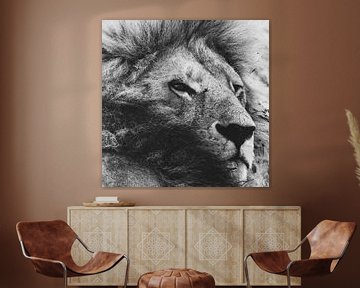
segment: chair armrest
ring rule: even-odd
[[[79,237],[80,236],[76,235],[76,238],[88,252],[92,253],[96,253],[90,249]]]
[[[303,238],[299,244],[294,248],[293,249],[285,250],[286,252],[290,253],[294,252],[299,248],[306,242],[307,238],[306,236],[305,238]]]
[[[59,264],[64,267],[66,268],[65,264],[62,261],[50,259],[38,257],[28,256],[25,257],[33,261],[38,261],[47,262],[55,264]]]
[[[332,272],[332,264],[334,260],[336,264],[339,258],[320,258],[316,259],[307,259],[291,261],[287,266],[287,270],[290,276],[295,276],[299,277],[306,276],[319,275],[324,274],[328,274]]]
[[[284,258],[282,257],[288,258],[288,251],[286,250],[281,250],[277,251],[271,251],[257,252],[253,252],[248,254],[244,257],[244,261],[246,261],[250,256],[255,262],[258,258],[259,260],[262,258],[280,258],[278,257]]]
[[[294,252],[304,244],[307,239],[306,237],[301,240],[301,241],[295,248],[286,250],[270,251],[261,252],[257,252],[249,253],[245,258],[245,259],[252,255],[253,254],[259,253],[263,254],[267,254],[270,255],[275,253],[276,254],[281,254],[286,253],[286,254]]]
[[[253,252],[249,254],[287,254],[288,252],[288,250],[275,250],[271,251],[267,251]]]
[[[57,260],[43,258],[30,256],[26,256],[26,258],[30,259],[33,265],[34,265],[35,271],[41,274],[53,277],[66,277],[67,273],[67,269],[65,264],[61,261]]]
[[[54,277],[66,277],[67,273],[67,269],[65,264],[61,261],[57,260],[38,257],[32,256],[29,255],[26,250],[22,241],[20,241],[22,252],[25,258],[30,259],[34,266],[36,272],[49,276]]]
[[[287,251],[268,251],[264,252],[257,252],[248,254],[243,262],[246,262],[248,257],[251,257],[254,261],[261,269],[270,273],[275,273],[277,274],[285,272],[286,270],[287,265],[291,262],[291,259],[290,259]]]

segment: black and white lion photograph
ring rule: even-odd
[[[102,187],[269,187],[269,20],[102,20]]]

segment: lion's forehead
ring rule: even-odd
[[[207,70],[216,72],[220,75],[226,75],[230,78],[238,78],[239,74],[235,70],[221,54],[208,47],[204,42],[199,42],[202,44],[196,45],[190,45],[189,50],[199,63],[201,63]]]
[[[176,79],[189,81],[193,83],[197,83],[203,87],[208,88],[214,84],[218,86],[219,82],[224,84],[230,81],[241,81],[240,77],[232,67],[228,64],[224,58],[207,47],[205,45],[201,50],[197,49],[193,49],[190,47],[181,47],[174,50],[170,50],[166,53],[153,65],[153,69],[150,70],[148,74],[148,79],[155,80],[163,80],[168,81],[172,79]]]

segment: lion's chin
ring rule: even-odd
[[[242,162],[238,162],[235,168],[230,169],[230,173],[231,175],[236,181],[237,182],[241,183],[242,182],[246,182],[248,177],[248,170],[249,170],[246,164]]]
[[[246,182],[248,179],[248,172],[251,167],[248,162],[244,159],[241,160],[239,159],[235,161],[233,160],[228,160],[226,165],[233,179],[240,184]]]
[[[232,176],[238,182],[246,182],[248,179],[248,172],[251,168],[252,170],[255,155],[254,154],[254,137],[249,138],[251,139],[246,140],[240,148],[238,153],[236,153],[236,156],[231,158],[227,160],[227,168],[229,169]]]

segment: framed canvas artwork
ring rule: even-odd
[[[265,20],[103,20],[102,29],[102,187],[269,187],[269,21]]]

